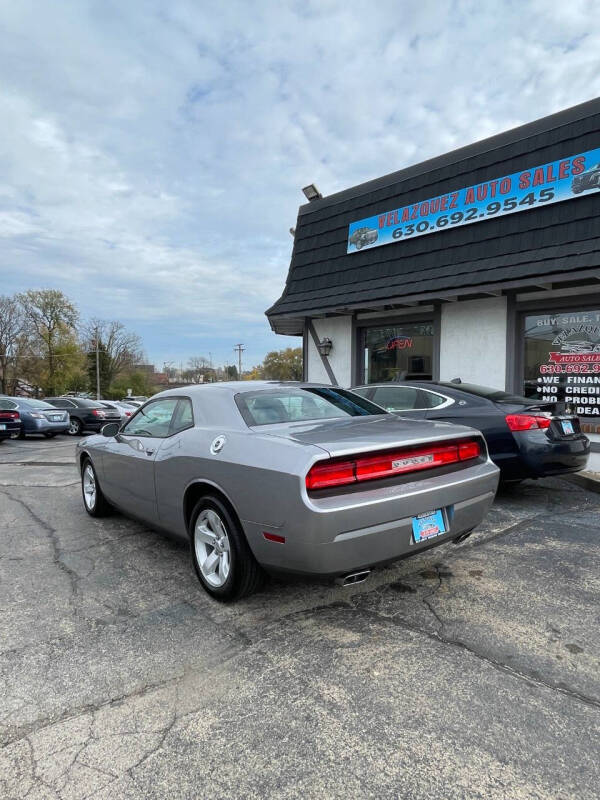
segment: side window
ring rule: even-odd
[[[416,401],[418,394],[415,388],[404,386],[388,386],[384,387],[379,387],[375,389],[372,401],[389,411],[395,411],[410,410],[419,407]]]
[[[13,402],[9,400],[1,399],[0,400],[0,410],[13,410],[17,408],[19,406]]]
[[[171,422],[178,402],[178,398],[167,398],[149,403],[139,410],[125,426],[121,432],[126,435],[132,435],[162,438],[167,437],[170,433]]]
[[[170,433],[172,434],[177,433],[193,426],[194,423],[192,405],[191,401],[187,398],[180,398],[172,420]]]
[[[418,406],[419,408],[432,409],[437,407],[446,402],[449,398],[430,391],[421,391],[419,397]]]

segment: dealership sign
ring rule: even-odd
[[[347,253],[380,246],[484,220],[570,199],[582,193],[600,190],[600,148],[583,153],[455,191],[353,222],[349,226]]]

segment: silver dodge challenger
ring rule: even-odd
[[[219,600],[234,600],[257,590],[265,573],[290,573],[335,578],[344,585],[364,581],[372,568],[449,541],[461,541],[482,519],[495,497],[499,472],[489,458],[484,438],[471,428],[443,423],[400,418],[350,391],[327,385],[257,381],[207,384],[165,391],[145,403],[125,424],[112,423],[78,444],[76,458],[80,469],[85,510],[94,517],[105,515],[114,507],[153,526],[189,539],[194,568],[205,591]]]

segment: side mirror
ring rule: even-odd
[[[101,432],[102,436],[109,438],[115,437],[118,433],[120,428],[120,423],[114,422],[110,422],[112,423],[108,423],[102,427]]]

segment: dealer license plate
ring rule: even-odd
[[[6,430],[6,424],[2,423],[0,425],[0,430]]]
[[[573,424],[572,422],[567,420],[568,421],[563,420],[561,423],[563,434],[567,435],[572,434],[574,433],[574,429]]]
[[[62,417],[62,415],[50,415],[50,420],[53,421],[61,421]]]
[[[433,538],[446,532],[442,510],[437,510],[424,513],[412,518],[412,526],[415,543],[418,543]]]

